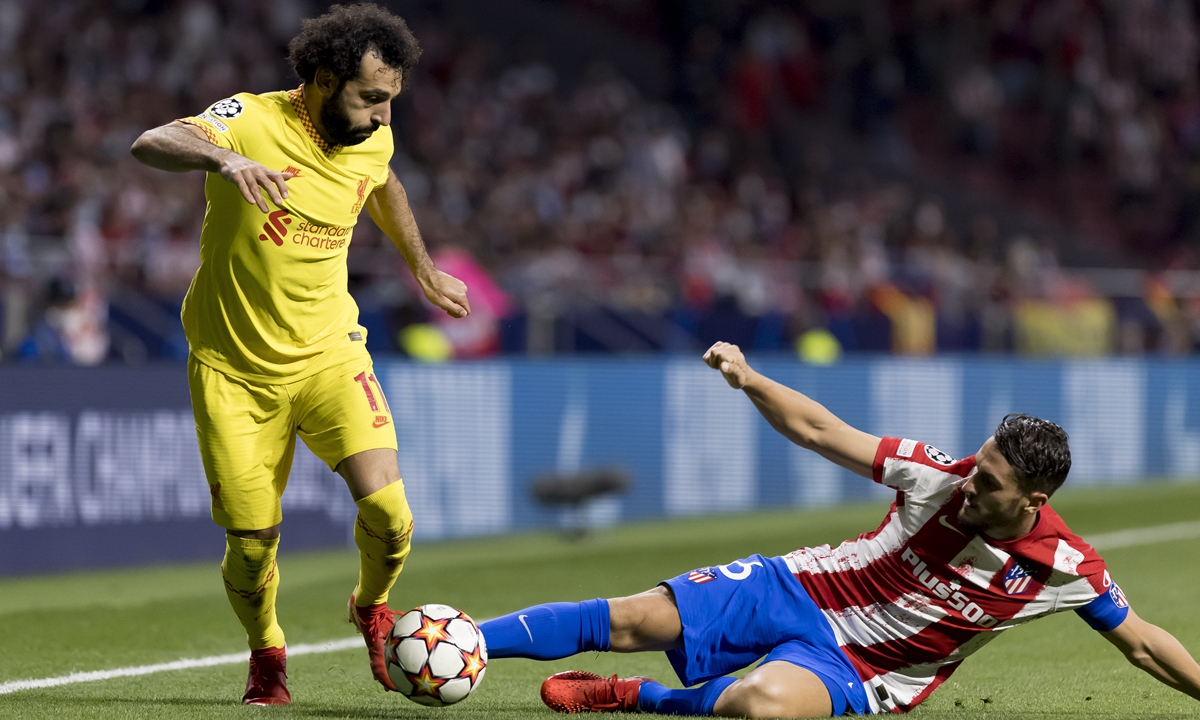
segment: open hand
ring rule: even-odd
[[[285,181],[293,177],[292,173],[284,173],[271,170],[257,162],[233,152],[229,152],[220,162],[220,173],[223,178],[237,186],[248,203],[257,205],[263,213],[268,213],[269,209],[263,197],[264,190],[271,200],[277,207],[282,206],[282,201],[288,197],[288,193]]]
[[[749,379],[751,371],[745,360],[743,353],[738,346],[723,342],[717,342],[705,353],[702,359],[711,367],[720,371],[729,385],[737,390],[743,388]]]
[[[460,280],[446,273],[434,269],[429,273],[421,275],[417,278],[426,298],[432,303],[447,312],[451,317],[458,318],[466,317],[470,312],[469,302],[467,296],[467,286]]]

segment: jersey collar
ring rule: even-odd
[[[311,119],[304,101],[303,90],[303,85],[295,89],[288,91],[288,98],[293,108],[308,136],[326,156],[331,156],[345,147],[341,145],[331,145],[325,141],[317,131]]]

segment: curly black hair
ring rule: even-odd
[[[1067,434],[1063,428],[1052,422],[1020,413],[1013,413],[1005,416],[993,435],[998,449],[1015,471],[1018,486],[1024,493],[1041,492],[1050,496],[1063,484],[1072,466]]]
[[[297,75],[306,83],[312,82],[319,68],[323,66],[331,70],[341,84],[358,77],[362,57],[369,52],[375,52],[384,64],[401,72],[402,88],[408,85],[411,71],[421,55],[419,44],[403,19],[371,2],[351,5],[334,5],[324,14],[316,18],[303,20],[299,34],[289,42],[289,61]]]

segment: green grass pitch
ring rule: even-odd
[[[779,554],[807,544],[835,543],[877,526],[885,506],[874,504],[805,512],[778,512],[622,526],[573,544],[548,534],[417,545],[392,597],[392,608],[403,609],[426,602],[445,602],[483,619],[539,602],[632,594],[694,567],[725,562],[753,553]],[[539,681],[552,672],[573,668],[625,675],[648,675],[678,686],[663,655],[590,654],[552,663],[517,660],[493,661],[478,692],[456,707],[427,709],[378,688],[369,675],[364,648],[296,657],[288,664],[294,704],[287,708],[245,708],[238,703],[247,672],[241,664],[79,684],[0,695],[0,718],[499,718],[551,717],[538,698]],[[0,682],[230,653],[244,649],[242,631],[226,603],[216,563],[207,563],[0,580]],[[1070,612],[1009,632],[976,655],[912,715],[918,718],[1200,718],[1200,703],[1164,687],[1126,663],[1119,653]],[[1138,614],[1174,633],[1194,654],[1200,654],[1200,540],[1189,539],[1110,550],[1104,556]],[[350,551],[281,555],[280,619],[291,643],[326,641],[350,636],[343,609],[356,575],[356,556]],[[1076,531],[1084,535],[1200,518],[1200,484],[1063,491],[1053,504]]]

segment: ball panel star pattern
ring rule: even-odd
[[[430,669],[426,666],[418,673],[405,673],[413,686],[413,696],[424,696],[439,699],[438,689],[447,682],[447,679],[438,678],[431,673]]]
[[[459,677],[470,677],[472,684],[479,682],[479,678],[485,667],[485,663],[481,655],[481,648],[477,645],[475,649],[471,652],[462,651],[464,665],[464,669],[459,673]]]
[[[420,638],[425,641],[427,651],[432,651],[435,646],[441,642],[451,640],[445,628],[448,620],[435,620],[423,616],[421,628],[412,633],[412,637]]]

